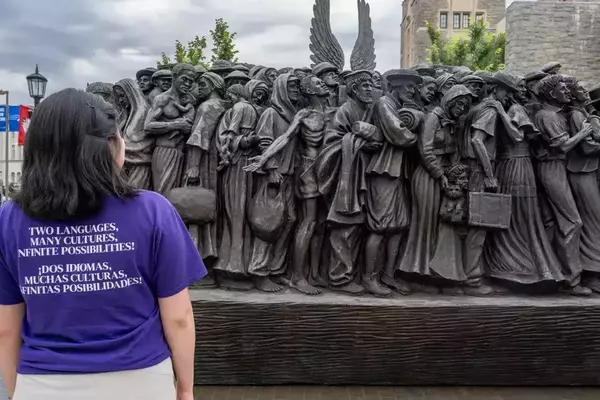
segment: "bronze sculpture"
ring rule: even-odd
[[[365,214],[363,209],[365,184],[364,176],[367,165],[365,152],[374,151],[381,147],[381,135],[372,123],[373,111],[372,96],[373,84],[371,71],[359,70],[348,75],[346,88],[349,98],[335,113],[325,137],[325,148],[315,162],[316,174],[320,192],[329,200],[329,212],[327,219],[329,226],[329,245],[331,253],[328,272],[330,289],[354,295],[364,294],[365,289],[354,281],[359,272],[358,265],[362,232],[364,228]]]
[[[282,290],[282,286],[274,280],[281,280],[286,272],[289,245],[296,222],[296,207],[293,187],[294,179],[294,149],[290,148],[277,157],[270,160],[265,167],[266,175],[257,178],[258,191],[267,195],[271,188],[277,192],[278,205],[282,208],[283,222],[276,230],[273,226],[273,231],[280,231],[268,240],[264,237],[255,237],[252,258],[249,268],[249,273],[253,278],[256,286],[260,291],[275,292]],[[256,129],[260,141],[259,145],[264,151],[275,140],[286,132],[294,121],[300,96],[299,81],[293,74],[284,74],[277,77],[273,85],[273,90],[269,107],[262,114],[257,124]],[[263,202],[267,200],[260,196],[255,196],[253,202]],[[255,230],[260,228],[254,225]]]
[[[458,119],[469,110],[473,95],[467,88],[461,85],[456,85],[449,89],[443,97],[439,107],[429,114],[421,130],[418,143],[422,161],[412,177],[412,190],[413,196],[412,215],[406,247],[406,251],[400,261],[398,269],[417,278],[441,279],[452,284],[462,284],[467,282],[468,276],[465,266],[466,255],[461,246],[456,245],[461,239],[462,231],[459,227],[441,220],[439,214],[443,192],[450,189],[446,171],[459,161],[458,145],[455,134]],[[455,293],[459,293],[461,288],[457,288]],[[406,292],[406,287],[401,288]]]
[[[124,170],[128,177],[130,184],[137,188],[149,190],[153,189],[152,180],[152,156],[154,149],[156,139],[145,132],[145,122],[149,108],[148,104],[143,92],[132,79],[126,78],[116,83],[113,88],[116,106],[119,118],[119,127],[125,142],[126,149]]]
[[[198,79],[198,94],[202,102],[197,110],[190,136],[186,143],[187,152],[185,165],[184,180],[185,185],[197,186],[214,192],[218,199],[221,195],[218,181],[219,151],[217,135],[218,129],[221,119],[227,108],[227,103],[222,99],[225,95],[225,83],[222,77],[212,72],[206,72]],[[213,265],[219,256],[218,249],[219,236],[217,231],[218,215],[217,220],[209,222],[201,226],[190,226],[190,233],[197,241],[199,250],[203,256],[211,274],[208,280],[204,280],[210,285],[213,281],[212,270]]]
[[[184,164],[184,147],[185,141],[191,130],[195,112],[188,95],[193,85],[196,73],[190,64],[178,64],[173,69],[173,86],[168,90],[155,98],[152,107],[147,116],[145,127],[147,134],[156,137],[156,147],[153,153],[152,164],[153,186],[157,192],[165,194],[170,190],[180,186]]]
[[[113,84],[100,82],[95,82],[90,84],[87,84],[86,91],[100,96],[109,103],[115,105],[114,101]]]
[[[172,85],[173,74],[171,70],[162,69],[155,72],[151,75],[153,89],[148,93],[147,97],[150,105],[152,105],[156,96],[169,90]]]
[[[115,103],[127,148],[125,172],[133,185],[168,195],[175,189],[201,187],[215,198],[216,216],[200,222],[188,221],[189,230],[212,273],[208,282],[226,289],[278,292],[288,287],[306,295],[317,295],[329,290],[352,295],[368,294],[381,297],[418,292],[481,296],[517,291],[545,291],[583,296],[600,291],[600,111],[600,87],[587,90],[573,77],[562,75],[559,63],[550,63],[522,77],[505,72],[473,71],[465,67],[427,65],[377,72],[369,5],[358,0],[359,30],[348,70],[344,70],[344,52],[331,30],[329,0],[315,0],[310,42],[312,66],[276,68],[218,60],[208,69],[181,64],[141,69],[135,79],[123,79],[114,85],[95,83],[87,88]]]
[[[136,74],[136,78],[138,86],[146,98],[148,98],[153,90],[155,86],[152,77],[157,70],[156,68],[148,67],[138,71]],[[149,103],[152,104],[151,100]]]
[[[273,142],[256,163],[246,168],[247,172],[255,172],[265,167],[271,158],[283,153],[291,151],[296,153],[297,160],[295,160],[297,181],[295,190],[300,204],[300,220],[293,243],[292,268],[289,285],[304,294],[312,295],[321,294],[320,290],[312,286],[308,281],[309,271],[307,267],[310,256],[310,245],[317,224],[319,199],[320,195],[315,172],[311,167],[319,153],[324,138],[325,128],[327,123],[331,117],[331,111],[327,105],[329,90],[322,80],[315,76],[308,75],[304,77],[300,83],[301,92],[307,99],[309,106],[297,113],[287,131]]]
[[[227,91],[227,98],[233,105],[222,117],[216,133],[217,147],[221,161],[219,168],[223,206],[220,216],[219,258],[213,269],[222,274],[221,284],[233,288],[243,288],[241,281],[248,275],[248,268],[251,262],[252,238],[247,216],[247,208],[253,193],[253,175],[245,173],[243,169],[248,163],[250,158],[259,153],[259,138],[255,131],[259,115],[256,109],[246,100],[244,86],[235,83]]]
[[[540,110],[535,114],[534,121],[541,133],[536,152],[536,156],[538,163],[538,177],[547,200],[545,204],[549,218],[546,222],[549,235],[555,247],[556,254],[564,268],[564,272],[574,293],[584,295],[590,294],[590,290],[581,285],[582,268],[580,254],[580,240],[583,224],[568,180],[566,163],[567,159],[567,154],[594,132],[589,124],[582,126],[579,131],[570,136],[570,130],[567,116],[560,112],[562,108],[570,103],[570,93],[564,80],[560,75],[550,74],[540,81],[538,91],[543,103]]]

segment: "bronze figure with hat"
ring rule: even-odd
[[[154,88],[155,84],[152,80],[152,75],[158,70],[152,67],[148,67],[137,71],[136,75],[136,79],[138,86],[147,99]]]
[[[395,69],[388,72],[385,77],[388,85],[388,90],[392,97],[406,108],[417,109],[422,109],[418,104],[419,100],[418,95],[419,91],[419,87],[423,82],[423,78],[416,71],[408,69]]]

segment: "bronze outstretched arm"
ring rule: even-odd
[[[299,131],[300,124],[301,118],[295,118],[290,126],[284,134],[279,137],[267,148],[258,161],[244,167],[244,171],[249,172],[255,172],[261,169],[266,165],[269,160],[285,148]]]

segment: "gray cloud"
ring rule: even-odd
[[[209,31],[214,25],[214,19],[222,17],[229,23],[232,30],[238,32],[237,43],[240,60],[254,63],[267,64],[276,67],[309,65],[309,32],[314,0],[79,0],[29,0],[26,8],[19,4],[19,0],[2,0],[2,11],[0,15],[0,61],[0,88],[11,90],[12,103],[30,103],[24,77],[33,71],[36,63],[40,63],[40,70],[49,80],[48,93],[68,87],[85,87],[86,82],[99,81],[113,82],[125,76],[132,76],[138,69],[155,64],[162,51],[173,52],[176,38],[185,42],[196,35],[209,37]],[[385,70],[399,66],[400,45],[401,2],[397,0],[370,0],[377,50],[378,69]],[[331,18],[333,30],[343,47],[348,60],[356,39],[358,27],[356,6],[354,0],[331,0],[332,6]]]

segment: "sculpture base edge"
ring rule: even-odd
[[[600,298],[582,299],[567,297],[495,297],[485,298],[418,295],[385,299],[366,297],[356,298],[330,293],[317,297],[309,297],[289,291],[276,294],[252,292],[232,292],[215,289],[191,290],[196,326],[196,385],[203,385],[437,385],[550,386],[582,385],[589,386],[600,385]]]

